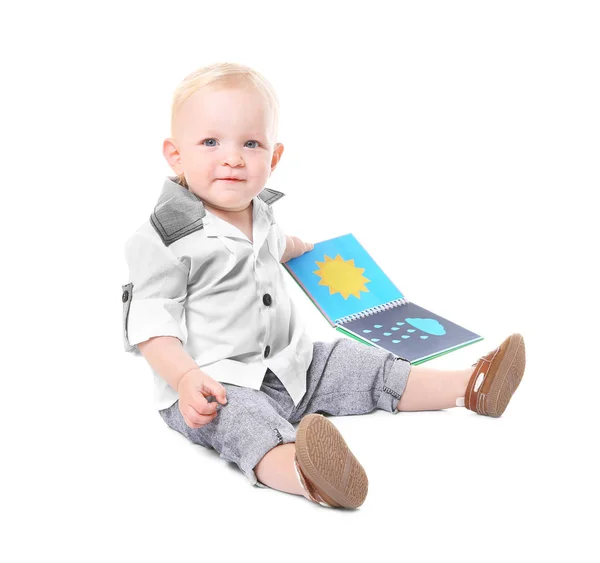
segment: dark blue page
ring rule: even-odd
[[[481,340],[480,336],[413,303],[408,303],[401,306],[379,312],[369,316],[344,323],[341,327],[398,356],[414,362],[459,346]]]

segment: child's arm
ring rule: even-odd
[[[207,402],[206,397],[213,396],[222,404],[227,404],[226,391],[224,387],[199,368],[193,359],[189,356],[178,338],[169,336],[157,336],[138,344],[139,350],[154,370],[162,378],[174,389],[179,393],[179,409],[187,425],[192,428],[199,428],[211,422],[217,415],[217,402]]]
[[[125,350],[141,353],[157,374],[169,384],[179,394],[179,408],[189,428],[197,428],[208,423],[216,416],[216,404],[209,403],[205,398],[212,395],[223,405],[226,401],[226,391],[224,387],[201,370],[185,350],[184,346],[187,338],[184,304],[187,297],[187,287],[190,259],[186,256],[179,258],[151,232],[138,232],[126,242],[125,253],[130,272],[130,283],[123,287],[123,323]]]
[[[290,259],[298,257],[314,248],[314,243],[306,243],[300,240],[298,237],[286,235],[286,245],[285,250],[282,257],[280,261],[282,263],[286,262]]]
[[[176,391],[181,377],[187,372],[198,367],[196,363],[188,354],[178,338],[170,336],[158,336],[137,344],[141,353],[156,373],[163,379]]]

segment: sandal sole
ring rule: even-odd
[[[368,480],[365,470],[350,450],[342,436],[335,426],[323,416],[318,414],[310,414],[303,418],[298,427],[296,437],[296,456],[303,472],[326,502],[335,507],[356,508],[363,504],[368,492]]]
[[[507,349],[504,356],[492,381],[484,402],[484,411],[488,416],[495,417],[501,416],[505,410],[512,396],[519,385],[524,374],[526,359],[524,339],[520,334],[513,334],[509,339]]]

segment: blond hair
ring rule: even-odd
[[[202,67],[194,71],[184,78],[174,91],[171,112],[171,136],[174,136],[175,124],[176,117],[183,103],[192,95],[204,88],[211,87],[222,87],[247,88],[252,89],[263,96],[273,114],[273,139],[277,139],[279,115],[279,100],[273,87],[267,79],[259,72],[245,65],[234,63],[222,62],[224,63],[216,63]],[[181,185],[188,188],[185,177],[182,173],[178,178]]]

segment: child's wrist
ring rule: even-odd
[[[196,366],[190,368],[185,371],[178,377],[176,385],[176,390],[179,391],[179,387],[184,377],[185,376],[191,372],[200,368],[196,365]]]

